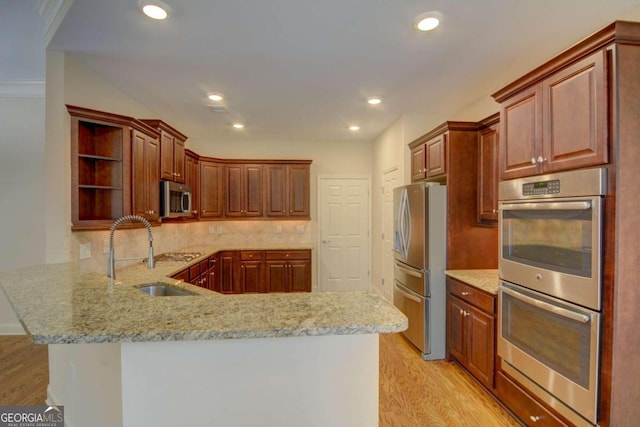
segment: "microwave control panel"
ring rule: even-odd
[[[522,185],[522,195],[525,196],[543,195],[554,194],[560,194],[560,180],[556,180],[542,181],[538,182],[526,183]]]

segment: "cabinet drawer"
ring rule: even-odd
[[[294,259],[300,259],[307,260],[311,258],[310,250],[295,250],[293,251],[266,251],[265,256],[267,260],[273,260]]]
[[[514,414],[528,425],[534,425],[537,427],[568,427],[570,424],[564,422],[545,407],[531,397],[520,387],[499,371],[496,375],[495,379],[496,387],[496,395]]]
[[[495,313],[495,296],[490,295],[471,286],[458,281],[449,277],[447,277],[448,292],[465,301],[492,315]]]
[[[240,260],[262,260],[264,257],[264,252],[262,251],[241,251],[239,257],[240,255]]]

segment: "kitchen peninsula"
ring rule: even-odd
[[[103,273],[87,271],[78,262],[38,266],[0,273],[0,283],[26,331],[36,343],[49,345],[50,382],[47,403],[65,405],[66,425],[71,426],[168,426],[183,425],[376,426],[378,421],[378,334],[404,331],[408,320],[375,292],[333,292],[224,295],[168,278],[188,264],[182,263],[163,263],[150,270],[143,264],[118,269],[115,283]],[[193,296],[169,297],[150,296],[137,289],[140,285],[158,282],[188,290]],[[216,250],[210,248],[189,264],[195,264]]]

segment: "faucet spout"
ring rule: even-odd
[[[142,223],[146,228],[148,232],[149,249],[147,267],[152,270],[155,266],[152,242],[153,241],[151,225],[144,217],[137,215],[126,215],[114,221],[110,228],[109,239],[109,251],[107,272],[107,276],[115,280],[115,267],[114,244],[114,234],[116,230],[122,223],[130,221]]]

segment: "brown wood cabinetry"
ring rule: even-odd
[[[143,119],[142,121],[160,132],[160,178],[163,180],[168,180],[181,183],[185,183],[185,142],[187,137],[166,123],[160,120],[151,120]]]
[[[224,207],[225,217],[261,217],[263,214],[263,209],[262,164],[226,164],[224,167],[224,178],[225,200]]]
[[[159,153],[158,140],[156,135],[150,135],[134,129],[132,132],[132,206],[133,214],[144,217],[153,222],[157,222],[160,220],[159,213],[160,202],[159,201],[159,180],[158,171]]]
[[[200,159],[200,172],[199,217],[203,219],[216,218],[220,218],[224,216],[223,205],[223,164],[213,161]]]
[[[498,215],[498,189],[499,175],[498,154],[499,132],[498,134],[499,120],[499,114],[495,114],[480,122],[481,127],[479,131],[478,148],[478,222],[482,224],[497,225]]]
[[[298,164],[264,164],[265,180],[265,207],[264,212],[267,217],[276,217],[283,218],[287,217],[304,218],[309,218],[310,214],[310,196],[309,192],[310,186],[310,162]]]
[[[299,250],[297,251],[266,251],[265,255],[266,269],[265,279],[266,283],[265,287],[267,292],[311,292],[311,254],[309,250]]]
[[[412,182],[415,182],[423,180],[426,178],[426,167],[425,144],[421,142],[414,146],[411,150],[411,178]]]
[[[585,57],[561,68],[536,81],[527,80],[518,86],[514,84],[495,94],[494,98],[501,103],[500,138],[500,174],[501,180],[603,164],[608,162],[607,129],[608,106],[607,99],[607,76],[605,65],[608,53],[607,49],[601,49]]]
[[[141,214],[154,221],[158,219],[158,182],[153,187],[153,182],[157,180],[158,157],[157,140],[159,134],[147,125],[133,118],[74,106],[66,105],[71,119],[71,168],[72,230],[108,229],[113,221],[125,215],[136,213]],[[126,224],[122,227],[133,227],[138,226]]]
[[[239,282],[237,288],[237,292],[242,293],[256,293],[265,291],[264,284],[264,251],[242,251],[239,253],[240,263],[240,271],[238,276]]]
[[[447,349],[449,358],[454,358],[471,373],[474,377],[491,390],[494,386],[495,326],[496,307],[495,303],[496,297],[457,280],[447,277]]]
[[[448,133],[442,133],[432,136],[430,133],[427,139],[423,137],[418,140],[411,143],[412,169],[412,182],[421,181],[421,180],[440,177],[446,173],[446,141],[448,137]]]
[[[217,285],[216,291],[223,293],[238,293],[237,290],[237,253],[234,251],[224,251],[218,253],[218,263],[217,270],[218,276],[216,285]]]
[[[190,218],[197,218],[199,213],[200,199],[200,169],[198,155],[186,149],[185,156],[185,184],[191,187],[192,191],[192,209]]]

